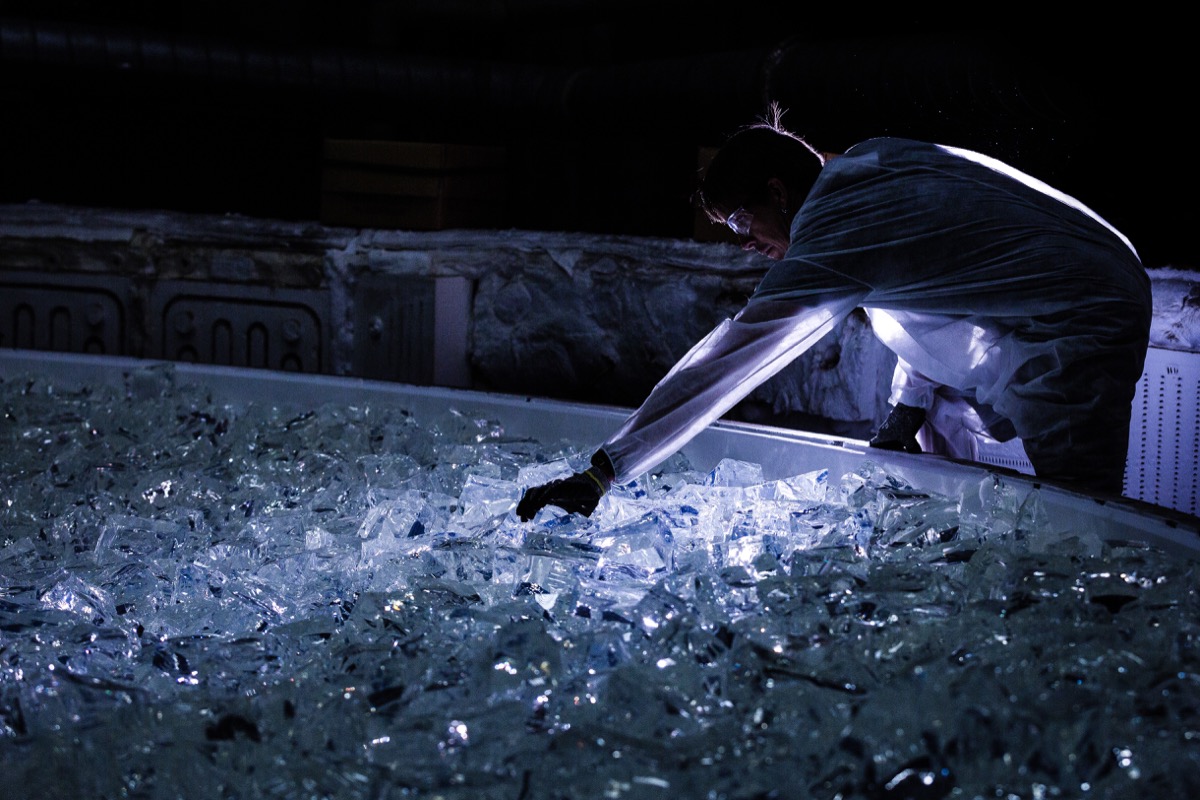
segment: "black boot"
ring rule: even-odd
[[[926,413],[924,409],[901,404],[897,404],[868,444],[872,447],[888,450],[897,450],[909,453],[921,453],[922,449],[915,437],[926,420]]]

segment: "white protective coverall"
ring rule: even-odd
[[[877,337],[899,357],[890,400],[929,411],[921,443],[949,455],[973,459],[972,436],[988,432],[1000,441],[1019,436],[1036,473],[1112,493],[1122,491],[1132,400],[1143,368],[1152,313],[1149,277],[1128,239],[1077,200],[997,160],[970,151],[905,139],[869,139],[826,163],[792,222],[788,253],[769,270],[744,309],[700,340],[656,386],[647,399],[601,447],[615,467],[617,483],[652,469],[824,336],[858,306],[866,309]]]

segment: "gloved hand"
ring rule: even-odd
[[[924,409],[902,404],[896,404],[883,424],[869,442],[869,446],[882,449],[903,451],[909,453],[921,453],[922,449],[915,436],[926,420],[926,413]]]
[[[552,481],[546,484],[528,489],[515,509],[521,521],[529,521],[546,505],[557,506],[570,513],[580,513],[587,517],[593,513],[600,499],[609,489],[614,479],[615,471],[607,455],[599,450],[591,459],[591,467],[569,477]]]

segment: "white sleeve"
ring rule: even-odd
[[[918,372],[910,365],[902,359],[898,358],[892,379],[889,403],[893,406],[900,404],[929,410],[933,404],[934,391],[941,385]]]
[[[654,388],[647,399],[602,446],[615,468],[617,482],[625,482],[658,465],[829,332],[859,304],[862,294],[855,292],[826,298],[819,304],[790,300],[753,300],[734,318],[725,320],[689,351]]]

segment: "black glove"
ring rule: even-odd
[[[921,453],[922,449],[915,436],[926,420],[926,413],[924,409],[901,404],[897,404],[868,444],[872,447],[888,450],[899,450],[909,453]]]
[[[593,513],[600,499],[608,490],[614,479],[614,469],[606,454],[599,450],[591,459],[592,467],[564,479],[560,479],[526,490],[515,511],[523,522],[533,518],[539,510],[548,505],[554,505],[570,513],[580,513],[587,517]]]

